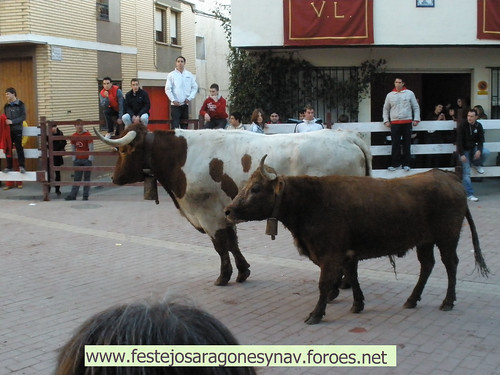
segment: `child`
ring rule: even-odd
[[[76,167],[87,167],[92,165],[93,156],[88,154],[89,151],[93,151],[93,143],[92,139],[78,139],[82,137],[91,137],[90,133],[84,129],[81,119],[77,119],[75,123],[76,132],[72,136],[71,143],[72,151],[77,153],[73,157],[73,165]],[[91,171],[75,170],[74,177],[74,181],[78,182],[82,180],[82,175],[84,181],[90,181]],[[79,189],[79,185],[74,185],[69,195],[64,198],[68,201],[75,200]],[[90,186],[84,186],[83,191],[83,200],[87,201],[89,196]]]
[[[226,127],[226,130],[244,130],[244,126],[241,123],[242,116],[240,112],[232,112],[229,119],[229,123]]]

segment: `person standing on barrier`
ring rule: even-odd
[[[72,151],[76,153],[73,156],[73,165],[76,167],[88,167],[92,165],[93,156],[88,153],[94,150],[93,139],[79,139],[83,137],[91,137],[90,133],[84,129],[83,124],[81,119],[77,119],[75,123],[76,132],[72,136],[71,141]],[[91,171],[74,170],[74,181],[79,182],[83,179],[83,181],[90,181]],[[64,198],[68,201],[76,200],[79,189],[79,185],[74,185],[69,195]],[[83,187],[83,200],[87,201],[89,197],[90,187],[89,185]]]
[[[17,93],[15,89],[11,87],[8,87],[5,92],[7,102],[4,106],[4,113],[7,118],[6,123],[10,128],[11,141],[15,146],[18,158],[19,168],[20,173],[25,173],[25,161],[24,150],[22,144],[23,123],[26,119],[26,109],[24,103],[17,98]],[[12,155],[7,158],[7,166],[3,172],[7,173],[13,171],[13,160]]]
[[[383,108],[383,121],[385,126],[390,128],[391,134],[392,150],[391,154],[392,158],[392,162],[388,169],[390,171],[394,171],[399,168],[403,167],[405,171],[410,171],[411,149],[412,126],[417,126],[420,121],[420,109],[414,93],[406,88],[403,79],[397,77],[394,82],[394,88],[391,92],[387,94]],[[403,154],[401,158],[401,138],[403,141]]]
[[[165,92],[170,101],[171,107],[171,129],[180,128],[186,129],[188,124],[189,112],[189,103],[195,98],[198,88],[194,75],[185,68],[186,59],[182,56],[178,56],[176,60],[176,68],[168,74],[165,87]]]
[[[470,174],[472,164],[479,174],[484,174],[483,163],[486,158],[490,153],[488,149],[484,148],[484,130],[481,123],[477,122],[478,116],[476,109],[469,109],[467,113],[467,120],[460,122],[459,120],[457,127],[457,150],[462,166],[462,181],[466,191],[468,200],[475,202],[479,200],[474,194]]]

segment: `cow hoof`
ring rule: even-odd
[[[406,309],[411,309],[416,308],[417,304],[418,303],[414,302],[408,300],[408,302],[407,300],[403,307]]]
[[[251,270],[247,269],[243,271],[239,271],[236,281],[239,282],[243,282],[249,277],[251,272],[249,271]]]
[[[321,319],[321,317],[315,316],[311,314],[310,314],[308,318],[305,321],[306,324],[310,325],[314,325],[320,323]]]
[[[440,310],[444,311],[448,311],[452,310],[454,305],[452,304],[446,303],[442,302],[444,303],[440,306]]]
[[[226,286],[228,283],[230,279],[231,278],[225,278],[221,276],[220,275],[214,283],[214,285],[219,286]]]
[[[364,305],[363,303],[361,304],[353,304],[350,310],[351,313],[359,313],[363,311],[364,309]]]

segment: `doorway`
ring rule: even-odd
[[[464,98],[470,106],[471,78],[471,73],[384,73],[384,79],[376,79],[371,89],[371,121],[382,121],[382,110],[386,95],[394,88],[394,81],[397,76],[404,79],[407,88],[413,91],[421,107],[421,119],[425,120],[427,116],[434,110],[434,106],[439,103],[445,105],[450,104],[456,107],[456,102],[459,97]]]
[[[420,106],[421,120],[426,120],[433,111],[436,104],[442,104],[445,106],[450,103],[453,108],[457,106],[457,98],[464,98],[469,106],[470,104],[471,82],[471,73],[383,73],[383,79],[376,79],[371,88],[371,121],[382,121],[383,117],[383,107],[386,95],[394,88],[394,82],[395,78],[402,78],[406,85],[406,87],[414,92]],[[379,169],[387,168],[390,164],[390,156],[377,156],[373,158],[373,169]],[[390,132],[371,133],[371,145],[382,145],[387,144],[386,138],[390,133]]]

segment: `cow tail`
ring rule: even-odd
[[[477,232],[476,227],[469,209],[467,206],[466,216],[471,232],[476,266],[479,270],[480,274],[484,277],[488,277],[490,272],[486,264],[481,251]]]
[[[365,176],[371,176],[372,174],[372,156],[370,148],[360,136],[359,133],[355,133],[355,139],[354,143],[361,149],[364,155],[365,159]]]

